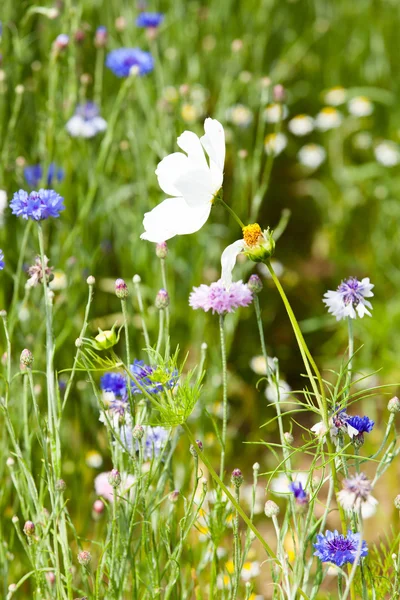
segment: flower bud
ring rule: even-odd
[[[394,504],[396,509],[400,510],[400,494],[396,496],[394,500]]]
[[[168,497],[170,502],[173,503],[177,502],[178,499],[180,494],[179,490],[175,490],[171,492]]]
[[[65,491],[67,487],[66,483],[63,479],[59,479],[55,484],[55,489],[60,492]]]
[[[26,536],[29,537],[33,536],[33,535],[35,532],[35,526],[33,522],[31,521],[26,521],[24,525],[23,530]]]
[[[92,559],[91,553],[88,551],[81,551],[77,556],[78,562],[83,566],[87,567],[90,563]]]
[[[398,397],[396,396],[395,396],[388,402],[388,406],[387,407],[389,412],[394,413],[400,412],[400,401]]]
[[[156,256],[161,259],[165,259],[167,257],[168,251],[167,243],[166,242],[162,242],[157,244],[156,245]]]
[[[160,310],[168,307],[170,303],[169,295],[167,291],[163,289],[160,289],[156,297],[155,304],[156,308]]]
[[[242,473],[240,469],[235,469],[232,471],[231,478],[231,482],[236,488],[240,488],[243,482],[243,477]]]
[[[96,29],[94,45],[95,43],[96,48],[102,48],[106,46],[108,40],[108,36],[107,29],[105,26],[100,26]]]
[[[253,471],[254,471],[258,472],[260,469],[260,464],[257,462],[253,464]]]
[[[20,358],[20,363],[25,366],[27,367],[31,367],[33,363],[34,359],[32,352],[28,349],[24,349],[21,353]]]
[[[120,278],[115,281],[115,293],[118,299],[125,299],[127,298],[129,294],[127,285],[123,279]]]
[[[143,438],[144,434],[144,429],[142,425],[135,425],[132,432],[132,435],[134,439],[140,440]]]
[[[275,102],[282,102],[284,101],[286,97],[286,93],[285,88],[280,84],[278,84],[274,86],[273,91],[273,97]]]
[[[99,350],[108,349],[114,346],[118,341],[118,337],[114,330],[109,330],[105,331],[102,331],[95,337],[96,345]]]
[[[112,470],[108,475],[108,482],[113,488],[117,488],[120,485],[121,481],[121,476],[118,470],[114,469],[112,469]]]
[[[95,284],[95,277],[91,275],[92,276],[88,276],[86,281],[89,286],[94,286]]]
[[[270,518],[279,514],[280,510],[279,506],[273,501],[272,500],[268,500],[265,504],[264,511],[266,516]]]
[[[54,48],[57,50],[63,50],[68,46],[69,42],[69,36],[66,34],[59,34],[54,42]]]
[[[201,452],[203,449],[203,444],[201,440],[196,440],[196,445],[199,451]],[[194,445],[190,445],[190,450],[191,454],[195,457],[197,456],[197,453],[195,449]]]
[[[141,283],[141,279],[140,275],[136,274],[135,274],[132,279],[133,283],[135,284],[139,284]]]
[[[294,441],[294,439],[293,435],[289,432],[285,432],[283,435],[285,441],[288,445],[292,445]]]
[[[103,502],[99,499],[97,499],[93,504],[93,512],[97,514],[98,515],[102,514],[104,512],[105,506]]]
[[[46,579],[50,585],[54,585],[56,578],[54,572],[50,571],[51,572],[47,572],[45,576],[46,576]]]
[[[85,37],[85,33],[83,30],[79,29],[75,32],[74,39],[74,40],[77,44],[81,44],[84,41]]]
[[[263,286],[262,282],[260,278],[257,274],[252,274],[249,279],[247,284],[249,288],[252,293],[257,294],[261,292],[263,288]]]

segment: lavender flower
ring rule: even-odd
[[[294,481],[289,484],[289,489],[294,495],[295,503],[298,505],[304,505],[308,503],[308,496],[307,492],[303,489],[302,483],[299,481]]]
[[[25,219],[31,219],[37,221],[43,220],[50,217],[59,218],[59,213],[65,209],[63,203],[64,199],[53,190],[41,189],[38,191],[33,191],[29,194],[23,190],[20,190],[14,194],[12,201],[10,203],[10,207],[14,215],[21,216]]]
[[[39,164],[24,167],[24,175],[26,183],[31,187],[37,187],[41,181],[43,176],[43,167]],[[53,180],[60,182],[64,179],[64,170],[56,165],[53,161],[49,166],[47,174],[47,186],[51,187]]]
[[[106,61],[106,65],[117,77],[125,77],[129,76],[133,67],[138,68],[138,75],[142,76],[151,72],[154,68],[154,63],[152,55],[148,52],[144,51],[139,48],[119,48],[112,51],[107,55]]]
[[[151,28],[157,28],[162,23],[164,19],[164,15],[161,13],[157,13],[143,12],[136,18],[136,24],[138,27]]]
[[[113,393],[115,397],[120,397],[125,399],[127,396],[127,386],[126,379],[121,373],[108,372],[101,377],[100,384],[101,389],[105,392],[109,392]]]
[[[369,278],[363,278],[360,282],[356,277],[351,277],[341,282],[336,291],[330,290],[324,294],[323,301],[328,308],[328,312],[334,315],[338,321],[347,317],[355,319],[358,315],[361,319],[366,314],[372,316],[368,309],[372,309],[372,305],[366,298],[373,296],[372,289],[374,285],[370,283]]]
[[[355,559],[360,541],[360,534],[349,530],[346,536],[339,534],[337,530],[333,532],[327,530],[325,534],[317,534],[317,541],[314,545],[315,549],[314,555],[318,557],[323,562],[330,562],[340,567],[348,563],[353,564]],[[368,550],[366,542],[362,540],[360,558],[367,556]]]
[[[213,283],[209,286],[203,284],[198,287],[194,287],[189,299],[189,304],[194,310],[201,309],[207,312],[211,309],[214,315],[215,312],[221,315],[234,311],[240,306],[247,307],[252,301],[252,294],[247,285],[242,283],[242,281],[234,282],[228,287],[223,284],[222,280]]]
[[[136,381],[150,394],[156,394],[163,391],[166,388],[170,389],[176,385],[178,377],[177,369],[172,372],[157,368],[144,364],[144,361],[140,361],[136,359],[130,367],[131,372]],[[141,394],[142,392],[133,380],[131,384],[132,393],[137,394]]]
[[[99,109],[95,103],[90,101],[84,104],[80,104],[76,107],[75,114],[70,118],[66,124],[66,128],[69,134],[73,137],[91,138],[95,136],[99,133],[105,131],[107,127],[107,122],[100,116]]]
[[[0,270],[3,270],[5,266],[4,258],[4,254],[2,250],[0,250]]]
[[[372,485],[370,481],[364,473],[358,473],[352,477],[343,480],[342,485],[343,485],[343,489],[337,493],[339,504],[347,511],[359,510],[367,505],[371,508],[375,507],[378,501],[371,495]]]

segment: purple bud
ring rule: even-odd
[[[157,257],[163,259],[167,257],[168,251],[167,243],[165,242],[161,242],[156,245],[156,255]]]
[[[69,36],[66,34],[59,34],[56,39],[54,43],[54,47],[58,50],[62,50],[66,48],[69,44]]]
[[[118,470],[116,469],[112,469],[112,470],[108,475],[108,482],[113,488],[117,488],[120,485],[121,481],[121,476]]]
[[[166,308],[169,306],[170,302],[169,296],[167,291],[163,289],[161,289],[157,294],[155,301],[155,305],[157,309],[161,310]]]
[[[273,97],[275,102],[282,102],[284,101],[286,97],[286,93],[285,88],[280,84],[278,84],[274,86],[273,91]]]
[[[237,488],[239,488],[242,484],[244,479],[241,470],[236,468],[232,471],[231,478],[231,483]]]
[[[66,483],[64,480],[60,479],[56,482],[55,487],[56,491],[65,491],[67,487]]]
[[[95,46],[98,48],[102,48],[106,46],[108,39],[108,35],[107,28],[104,26],[100,26],[96,29],[95,38]]]
[[[203,444],[201,440],[196,440],[196,445],[199,451],[202,452],[203,450]],[[190,445],[190,451],[192,455],[196,457],[197,455],[196,449],[195,449],[194,445]]]
[[[119,278],[115,282],[115,290],[116,296],[120,299],[124,300],[128,297],[129,293],[127,285],[124,280]]]
[[[33,522],[31,521],[26,521],[24,525],[23,531],[27,537],[32,537],[35,532],[35,526]]]
[[[261,292],[263,288],[263,286],[262,282],[260,278],[257,274],[252,274],[249,279],[248,282],[248,287],[252,293],[257,294]]]
[[[94,513],[98,514],[98,515],[103,513],[105,508],[105,506],[103,502],[99,499],[93,503],[93,509]]]
[[[86,567],[87,566],[89,565],[92,559],[91,553],[88,551],[81,551],[77,556],[78,561],[81,565]]]
[[[34,360],[32,352],[28,349],[24,349],[21,354],[20,357],[20,363],[26,367],[31,367],[33,363]]]
[[[171,492],[168,497],[170,501],[170,502],[175,503],[178,499],[180,494],[179,490],[175,490]]]

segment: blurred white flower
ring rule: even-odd
[[[263,116],[265,121],[269,123],[276,123],[280,121],[285,119],[288,115],[288,110],[286,106],[282,104],[278,103],[268,104],[264,111]]]
[[[287,382],[280,378],[279,383],[279,398],[280,402],[287,401],[289,394],[290,396],[291,388]],[[273,384],[268,384],[265,391],[265,395],[268,401],[275,404],[278,400],[278,392],[276,386]]]
[[[374,110],[374,106],[368,98],[364,96],[358,96],[349,100],[348,105],[348,109],[350,114],[357,117],[363,117],[368,116],[372,114]]]
[[[303,146],[299,151],[297,156],[300,163],[308,167],[313,169],[317,169],[326,159],[326,151],[322,146],[312,143]]]
[[[92,468],[100,468],[103,463],[103,459],[100,453],[94,450],[90,450],[86,455],[85,460],[87,465]]]
[[[353,145],[356,149],[363,150],[369,149],[372,145],[372,137],[370,133],[368,132],[359,132],[354,135],[354,136],[352,141]]]
[[[347,512],[358,511],[364,507],[365,515],[372,516],[376,510],[376,506],[379,502],[371,495],[372,485],[370,481],[364,473],[359,473],[342,481],[343,489],[338,492],[337,497],[340,504]]]
[[[237,104],[227,109],[227,119],[235,125],[245,128],[249,126],[253,119],[253,114],[249,108],[242,104]]]
[[[95,103],[91,102],[86,103],[77,106],[75,113],[66,124],[66,128],[69,134],[73,137],[91,138],[106,130],[107,126],[107,122],[99,115],[99,110]]]
[[[322,131],[327,131],[332,129],[337,128],[341,125],[342,121],[342,115],[339,111],[332,107],[325,107],[318,113],[315,119],[315,124],[317,128]]]
[[[150,212],[145,213],[143,223],[145,231],[140,238],[153,242],[159,243],[167,240],[177,235],[189,234],[198,231],[206,222],[210,214],[213,200],[222,186],[225,155],[225,141],[224,130],[221,124],[215,119],[207,118],[204,123],[205,135],[200,138],[193,132],[185,131],[177,140],[178,146],[187,154],[176,152],[165,157],[157,166],[156,173],[161,189],[172,197],[163,201]],[[206,158],[205,151],[209,156],[209,164]]]
[[[8,204],[7,201],[7,195],[5,191],[4,190],[0,190],[0,225],[1,227],[4,223],[4,216],[5,208],[6,210]]]
[[[308,480],[308,472],[292,472],[290,481],[284,473],[281,473],[271,481],[270,487],[270,491],[276,494],[287,494],[291,491],[289,487],[291,482],[298,482],[302,484],[303,488],[305,488]]]
[[[384,140],[375,147],[374,152],[376,160],[381,164],[388,167],[392,167],[397,165],[400,161],[400,153],[398,145],[394,142],[389,140]]]
[[[94,483],[95,490],[97,495],[102,497],[106,500],[113,502],[114,496],[114,490],[108,480],[109,472],[105,472],[100,474],[95,478]],[[131,495],[133,491],[133,487],[136,480],[134,476],[126,473],[121,473],[121,482],[118,488],[117,492],[118,496]]]
[[[270,155],[272,154],[276,156],[280,154],[287,146],[287,139],[285,135],[281,133],[271,133],[266,136],[264,142],[264,147],[267,154]]]
[[[346,99],[346,89],[341,86],[336,86],[328,90],[327,90],[324,96],[324,102],[328,105],[334,106],[338,106],[344,103]]]
[[[253,371],[258,375],[266,375],[267,371],[266,366],[266,362],[263,355],[258,355],[251,358],[250,362],[250,366]],[[276,366],[274,358],[268,357],[268,363],[270,370],[274,371]]]
[[[305,114],[301,114],[294,117],[289,121],[288,126],[289,131],[293,134],[297,136],[303,136],[307,135],[313,131],[314,127],[314,122],[313,118]]]
[[[243,567],[241,572],[241,576],[242,580],[247,582],[248,581],[253,578],[258,576],[260,573],[260,566],[259,562],[255,561],[249,562],[251,561],[248,561],[244,562]]]
[[[54,270],[56,271],[53,271],[53,279],[50,281],[49,286],[51,290],[55,291],[59,291],[67,288],[68,281],[67,280],[66,274],[62,271],[58,270]]]

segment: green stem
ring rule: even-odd
[[[165,325],[166,347],[166,358],[169,358],[170,352],[170,311],[168,305],[165,309]],[[161,265],[162,281],[163,289],[168,293],[166,273],[166,265],[165,258],[161,258],[160,261]]]
[[[140,287],[140,277],[137,275],[133,277],[133,281],[135,288],[139,309],[139,314],[140,314],[143,333],[145,340],[147,350],[150,348],[150,341],[147,328],[146,322],[144,316],[144,307]]]
[[[159,330],[156,348],[156,353],[159,354],[160,352],[163,338],[164,326],[164,309],[160,309],[159,312]]]
[[[23,263],[25,255],[27,244],[33,223],[33,221],[29,220],[25,227],[23,237],[21,242],[19,255],[18,259],[17,268],[14,277],[14,284],[13,293],[10,310],[10,325],[9,329],[11,338],[17,319],[16,315],[18,299],[19,289],[22,272]]]
[[[259,531],[253,524],[249,517],[246,514],[220,478],[205,455],[199,449],[196,443],[196,441],[191,431],[185,422],[182,426],[188,436],[190,442],[206,467],[214,480],[223,491],[248,527],[249,527],[256,537],[260,542],[268,555],[273,559],[277,560],[276,556]]]
[[[228,403],[227,398],[227,370],[226,349],[224,331],[224,315],[220,315],[219,319],[220,339],[222,366],[223,403],[223,417],[222,426],[221,443],[220,476],[223,481],[224,476],[225,460],[226,444],[227,422]]]
[[[234,545],[234,580],[231,598],[231,600],[236,600],[237,596],[240,579],[241,571],[241,567],[242,567],[240,558],[241,550],[240,544],[239,525],[239,514],[236,509],[233,525]],[[235,497],[238,504],[240,500],[240,489],[237,485],[235,488]]]
[[[346,388],[346,395],[345,399],[344,408],[346,407],[347,401],[350,395],[351,382],[352,376],[352,369],[354,349],[354,340],[353,325],[353,321],[351,317],[347,317],[348,327],[348,348],[349,358],[347,367]]]
[[[245,227],[244,223],[243,223],[233,209],[227,204],[225,202],[222,198],[218,197],[218,202],[220,202],[233,217],[242,229]]]

